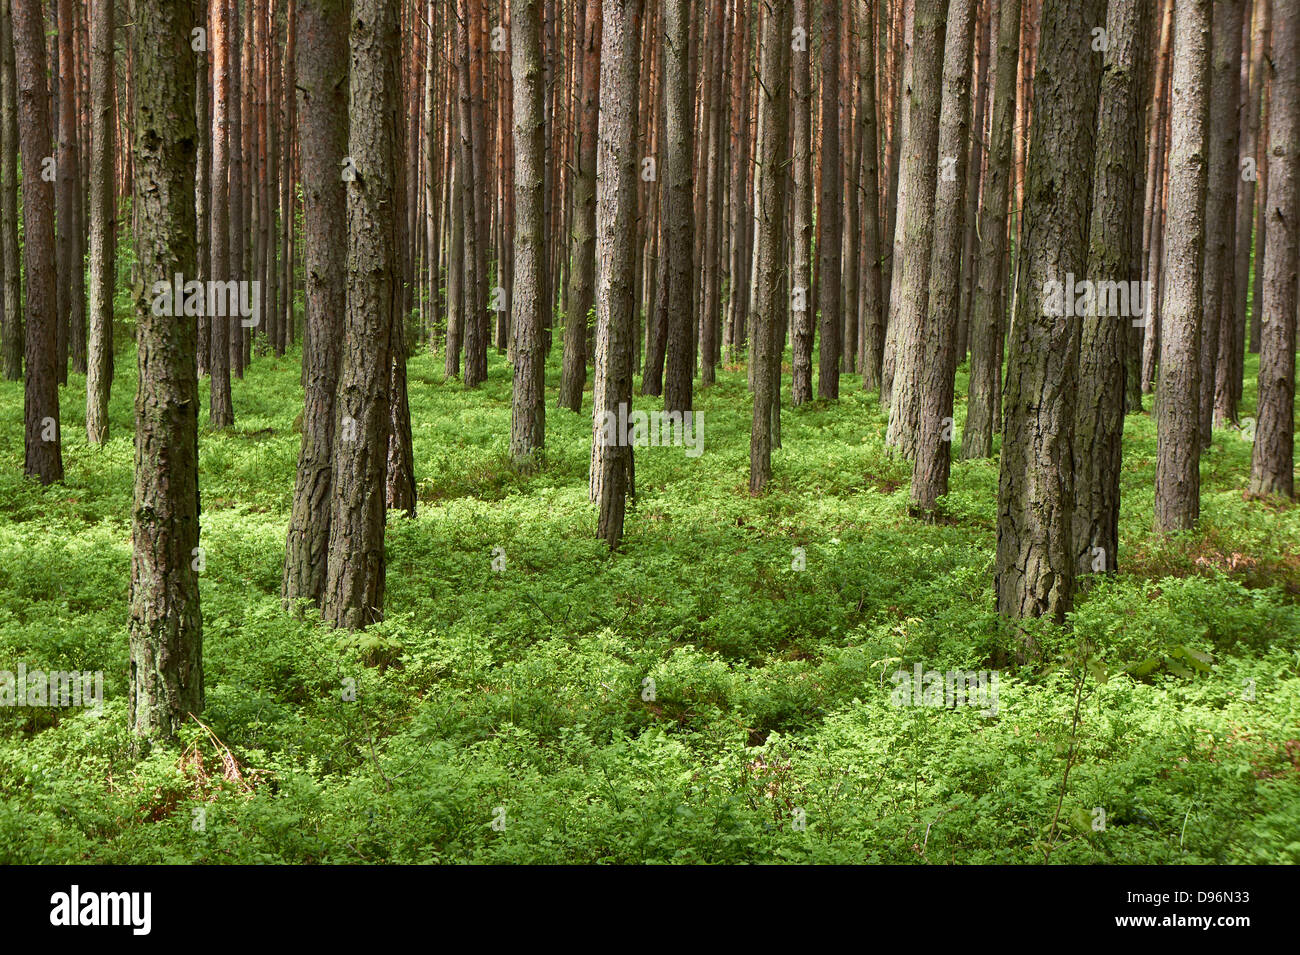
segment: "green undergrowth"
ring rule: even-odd
[[[236,428],[221,434],[200,428],[206,707],[178,747],[133,760],[126,731],[134,348],[120,338],[109,444],[90,450],[84,439],[84,377],[61,390],[66,483],[44,489],[22,478],[22,384],[0,387],[0,669],[104,671],[104,710],[0,710],[0,861],[130,863],[553,862],[1280,863],[1300,861],[1300,509],[1243,500],[1251,444],[1225,429],[1204,458],[1202,520],[1197,532],[1163,540],[1150,534],[1156,434],[1150,412],[1128,416],[1118,574],[1085,588],[1066,627],[1001,622],[992,607],[997,461],[956,462],[940,522],[908,517],[909,466],[884,450],[885,411],[853,374],[843,377],[841,400],[786,408],[770,493],[747,494],[749,407],[743,366],[722,369],[717,386],[696,392],[706,450],[696,459],[673,447],[639,449],[624,548],[612,556],[598,540],[586,483],[591,435],[590,382],[582,415],[555,408],[559,345],[551,353],[544,466],[524,476],[508,466],[510,366],[493,353],[487,384],[472,393],[443,377],[441,357],[418,353],[408,369],[419,514],[389,517],[387,620],[361,635],[329,631],[306,606],[284,612],[278,593],[298,448],[299,352],[258,358],[234,390]],[[997,709],[893,706],[894,671],[991,670],[1029,638],[1043,649],[1040,664],[1000,668]],[[965,413],[966,368],[958,374],[957,442]],[[1249,358],[1244,414],[1253,413],[1255,356]]]

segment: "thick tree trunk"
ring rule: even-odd
[[[114,135],[112,111],[115,94],[114,43],[114,3],[110,0],[93,0],[91,29],[92,65],[91,70],[92,116],[90,199],[90,328],[86,392],[86,431],[90,445],[102,445],[108,436],[108,408],[113,372],[113,303],[116,272],[116,205],[113,179]]]
[[[581,410],[582,396],[586,381],[586,344],[594,290],[595,256],[595,173],[600,63],[601,0],[593,0],[586,6],[580,56],[575,63],[575,70],[581,77],[580,113],[574,152],[577,162],[573,174],[573,221],[569,253],[573,260],[571,265],[559,401],[559,406],[577,412]]]
[[[761,22],[761,77],[758,89],[759,125],[757,140],[757,190],[755,250],[756,268],[754,322],[750,361],[753,366],[753,406],[751,424],[749,492],[757,495],[764,491],[773,471],[771,466],[773,407],[779,399],[779,358],[780,326],[789,312],[783,295],[785,270],[786,176],[783,168],[788,154],[788,120],[790,109],[790,27],[792,10],[790,4],[758,5]]]
[[[514,364],[510,452],[515,468],[528,468],[534,465],[534,456],[545,444],[545,357],[543,333],[545,303],[541,298],[541,273],[544,269],[542,167],[544,161],[542,67],[540,0],[516,0],[511,11],[513,103],[515,168],[514,288],[512,323],[514,331],[513,354]]]
[[[338,224],[347,222],[346,191],[341,174],[348,145],[348,20],[345,0],[298,0],[295,25],[303,40],[295,52],[300,115],[299,140],[302,152],[303,234],[305,249],[306,340],[310,342],[302,360],[307,367],[301,443],[287,541],[282,594],[287,604],[301,597],[319,603],[325,588],[330,532],[336,402],[346,300],[347,237]]]
[[[993,86],[993,97],[988,164],[980,201],[980,248],[970,323],[971,353],[967,415],[962,432],[962,459],[991,458],[997,419],[996,410],[1001,387],[1007,277],[1008,209],[1012,173],[1012,136],[1015,119],[1015,103],[1022,0],[993,0],[997,38],[990,70]]]
[[[911,511],[930,518],[936,513],[938,499],[947,494],[954,427],[953,410],[957,323],[960,303],[961,261],[967,188],[972,188],[966,163],[969,156],[971,76],[975,0],[952,0],[948,10],[938,153],[940,173],[936,189],[933,248],[929,274],[928,312],[921,336],[921,363],[917,368],[920,408],[910,500]],[[951,167],[951,175],[942,170]]]
[[[900,254],[896,293],[891,298],[885,376],[891,406],[886,441],[908,458],[914,457],[920,409],[918,379],[921,337],[928,305],[929,271],[934,231],[934,197],[940,173],[937,148],[947,4],[941,0],[916,0],[908,110],[903,149],[895,248]]]
[[[47,484],[63,480],[58,385],[59,380],[55,278],[54,187],[41,173],[53,144],[46,79],[45,28],[39,0],[14,0],[12,15],[16,71],[19,143],[23,170],[22,184],[23,202],[24,261],[27,287],[26,292],[25,341],[26,375],[24,397],[25,439],[25,473]]]
[[[1248,494],[1255,497],[1273,495],[1294,498],[1294,425],[1298,250],[1297,223],[1300,219],[1300,194],[1297,190],[1297,166],[1300,162],[1300,78],[1296,75],[1300,57],[1300,2],[1296,0],[1274,0],[1271,54],[1267,60],[1270,80],[1268,201],[1267,212],[1267,253],[1263,263],[1263,292],[1257,422]]]
[[[1202,287],[1206,230],[1205,209],[1208,146],[1207,130],[1211,52],[1209,0],[1178,0],[1175,12],[1171,138],[1164,283],[1165,287],[1157,401],[1157,465],[1155,483],[1155,526],[1160,532],[1192,529],[1199,515],[1200,385],[1200,348],[1203,323]]]
[[[1143,52],[1151,26],[1147,0],[1110,0],[1106,26],[1108,40],[1100,97],[1095,156],[1092,173],[1092,198],[1086,278],[1094,282],[1138,282],[1141,274],[1134,271],[1134,232],[1142,223],[1134,214],[1144,198],[1138,186],[1143,157],[1145,62]],[[1074,476],[1073,551],[1077,575],[1084,576],[1094,571],[1113,572],[1117,567],[1120,482],[1125,405],[1126,352],[1132,320],[1129,313],[1081,316],[1081,337],[1074,423]]]
[[[133,549],[129,622],[130,672],[129,723],[139,746],[174,738],[187,717],[201,712],[204,704],[201,621],[198,576],[204,557],[199,545],[198,389],[195,359],[197,321],[178,315],[154,315],[149,289],[177,274],[193,276],[197,258],[194,200],[197,131],[194,98],[196,58],[189,44],[193,15],[187,5],[154,0],[135,0],[136,27],[132,31],[137,88],[134,121],[138,231],[134,239],[144,285],[136,300],[138,389],[136,394],[135,485],[132,524]]]
[[[1068,273],[1083,274],[1086,267],[1088,206],[1101,61],[1085,39],[1103,18],[1103,4],[1097,0],[1044,0],[1026,176],[1026,199],[1016,315],[1013,324],[1005,402],[1005,432],[1001,458],[995,584],[1000,614],[1016,618],[1046,616],[1061,621],[1070,607],[1075,579],[1070,529],[1073,494],[1071,445],[1079,332],[1077,319],[1051,314],[1048,282],[1065,282]],[[1035,656],[1036,648],[1020,647],[1021,657]]]
[[[633,450],[618,422],[631,412],[634,321],[635,211],[641,158],[636,154],[636,143],[640,24],[644,0],[605,0],[602,11],[599,138],[597,161],[597,293],[596,366],[593,409],[592,498],[600,503],[597,533],[614,550],[622,540],[626,503],[633,481]],[[678,249],[677,253],[689,263],[689,251]],[[668,27],[670,36],[685,37]]]
[[[396,62],[398,51],[398,12],[387,0],[353,0],[351,13],[349,149],[357,174],[347,185],[347,285],[343,351],[336,409],[333,486],[328,564],[323,606],[325,619],[336,627],[358,630],[383,618],[385,583],[385,482],[390,418],[390,392],[396,298],[400,295],[394,211],[397,197],[396,150],[399,92]]]

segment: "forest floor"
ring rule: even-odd
[[[508,467],[510,366],[493,353],[488,383],[475,393],[443,379],[440,357],[414,356],[408,374],[420,503],[417,517],[389,516],[386,622],[356,637],[329,630],[311,612],[285,613],[278,597],[299,440],[299,353],[257,359],[234,391],[237,427],[222,435],[200,428],[206,711],[186,728],[186,748],[131,759],[126,725],[135,348],[120,337],[109,444],[93,451],[84,442],[84,377],[74,375],[61,394],[67,483],[46,488],[22,479],[22,383],[0,383],[0,666],[105,672],[103,712],[14,708],[0,714],[0,862],[585,862],[1300,863],[1300,509],[1242,500],[1252,446],[1235,431],[1220,431],[1202,463],[1202,521],[1196,533],[1161,541],[1151,535],[1156,432],[1148,412],[1127,418],[1119,572],[1082,593],[1067,626],[1003,624],[992,609],[997,461],[956,462],[943,522],[925,525],[907,516],[909,466],[884,450],[885,413],[853,374],[843,377],[841,400],[785,409],[770,494],[751,499],[747,489],[750,407],[743,368],[722,369],[718,386],[697,392],[705,454],[690,458],[681,447],[639,448],[624,550],[612,557],[595,537],[595,507],[587,501],[591,385],[580,416],[554,407],[559,345],[549,363],[545,468],[525,477]],[[995,707],[895,706],[894,672],[988,671],[1027,634],[1041,645],[1045,664],[1000,669]],[[1256,355],[1249,358],[1243,415],[1253,414]],[[965,367],[958,374],[957,440],[964,415]]]

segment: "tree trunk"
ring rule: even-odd
[[[1088,205],[1101,60],[1086,40],[1104,15],[1100,0],[1043,0],[1026,175],[1026,201],[1017,298],[1005,400],[1005,430],[1000,471],[995,584],[1000,614],[1017,618],[1045,616],[1061,621],[1070,607],[1074,580],[1071,528],[1073,493],[1071,446],[1079,333],[1076,319],[1051,314],[1047,284],[1086,270]],[[1018,653],[1026,658],[1036,655],[1034,646],[1023,646]]]
[[[794,187],[793,236],[794,248],[791,309],[793,314],[791,403],[798,406],[812,399],[812,359],[816,326],[815,303],[811,301],[813,204],[812,162],[811,57],[810,0],[794,0],[793,30],[803,32],[792,42],[793,92],[793,183]]]
[[[348,20],[345,0],[298,0],[295,25],[303,40],[296,48],[296,70],[300,113],[299,140],[302,153],[303,235],[305,250],[306,341],[311,342],[302,359],[307,366],[301,443],[287,540],[282,593],[287,604],[301,597],[318,603],[324,593],[329,546],[336,423],[335,414],[344,315],[347,305],[346,275],[347,255],[346,235],[338,225],[347,221],[346,191],[341,174],[348,145]]]
[[[903,150],[895,249],[901,252],[896,294],[891,297],[885,377],[891,405],[886,441],[908,458],[914,457],[920,409],[917,375],[920,363],[920,344],[928,304],[929,272],[934,226],[933,214],[936,185],[942,171],[936,154],[937,146],[947,5],[943,0],[916,0],[908,111]]]
[[[971,353],[967,415],[962,435],[962,459],[991,458],[997,419],[996,408],[1001,387],[1007,276],[1008,206],[1012,173],[1012,147],[1021,20],[1021,0],[993,0],[997,38],[990,65],[993,87],[993,101],[987,169],[980,201],[980,248],[970,323]]]
[[[1106,26],[1109,50],[1105,51],[1092,179],[1092,200],[1086,278],[1094,282],[1140,282],[1140,270],[1134,272],[1134,231],[1142,226],[1134,214],[1145,198],[1138,186],[1144,155],[1144,96],[1146,65],[1143,53],[1152,24],[1147,0],[1110,0]],[[1081,577],[1097,570],[1110,573],[1117,568],[1120,483],[1125,405],[1126,354],[1132,317],[1124,313],[1082,317],[1078,380],[1074,422],[1074,477],[1073,550],[1076,572]]]
[[[877,114],[875,37],[873,7],[869,0],[858,0],[861,40],[859,46],[860,119],[862,144],[860,159],[859,184],[861,190],[862,270],[859,292],[859,314],[861,331],[859,341],[859,364],[864,390],[878,389],[880,383],[885,331],[882,295],[882,250],[879,208],[879,160],[880,138]]]
[[[693,330],[694,326],[693,273],[694,219],[692,205],[692,161],[694,146],[693,111],[688,57],[690,0],[666,0],[664,19],[667,171],[666,230],[668,263],[666,368],[664,385],[666,410],[682,412],[693,409]]]
[[[569,253],[572,259],[568,296],[559,402],[559,406],[579,413],[586,380],[586,343],[594,291],[595,252],[595,172],[600,62],[601,0],[592,0],[586,6],[580,56],[575,63],[575,70],[581,78],[580,114],[574,151],[577,162],[573,174],[573,222]]]
[[[821,178],[817,228],[819,333],[821,339],[818,367],[818,398],[837,399],[839,391],[840,357],[842,342],[841,262],[842,256],[842,201],[840,179],[841,154],[839,129],[840,105],[840,5],[838,0],[822,0],[821,146],[820,155]]]
[[[1235,297],[1235,237],[1237,185],[1239,179],[1240,81],[1244,0],[1218,0],[1213,5],[1212,47],[1206,217],[1207,226],[1203,282],[1203,326],[1200,353],[1200,439],[1202,451],[1212,444],[1216,380],[1220,364],[1226,369],[1232,367],[1232,332]],[[1226,330],[1227,341],[1221,340]]]
[[[758,192],[755,250],[756,263],[754,325],[751,347],[751,363],[753,367],[753,407],[751,425],[749,493],[761,494],[773,474],[771,465],[773,406],[779,399],[779,356],[780,326],[788,313],[783,294],[785,265],[786,177],[784,167],[788,153],[788,121],[790,106],[791,5],[758,5],[761,21],[761,78],[757,93],[759,101],[756,182]]]
[[[93,0],[91,29],[92,65],[92,123],[90,195],[90,330],[88,354],[86,429],[90,445],[102,445],[108,436],[108,408],[113,372],[113,303],[116,272],[116,200],[113,180],[114,134],[112,108],[115,96],[114,45],[114,0]]]
[[[596,356],[591,483],[592,498],[600,503],[597,533],[614,550],[622,540],[626,501],[633,479],[633,450],[619,424],[620,408],[629,415],[632,401],[632,358],[634,327],[635,208],[640,162],[636,152],[637,105],[639,70],[638,42],[644,0],[605,0],[602,13],[599,138],[597,162],[597,254],[598,258]],[[690,264],[685,249],[676,252]],[[670,26],[669,35],[685,39]]]
[[[19,143],[23,170],[31,172],[22,176],[23,203],[24,261],[27,285],[25,332],[26,381],[24,395],[25,439],[25,475],[39,478],[43,485],[64,479],[59,418],[57,327],[55,272],[50,266],[55,261],[54,188],[42,175],[52,142],[46,74],[45,31],[40,0],[13,0],[12,17],[16,71]]]
[[[514,290],[512,323],[514,331],[514,368],[510,452],[514,466],[523,469],[533,467],[535,454],[543,448],[545,437],[545,357],[543,333],[545,303],[541,298],[540,272],[544,269],[542,167],[544,161],[542,68],[540,0],[515,0],[511,13],[513,104],[515,167]]]
[[[0,327],[0,335],[3,339],[3,372],[5,380],[19,380],[22,376],[24,344],[20,250],[18,231],[18,132],[12,8],[12,0],[0,0],[0,236],[3,259],[3,323]]]
[[[1200,354],[1203,309],[1202,288],[1206,228],[1205,211],[1208,142],[1207,129],[1211,53],[1209,0],[1179,0],[1175,11],[1171,137],[1164,283],[1166,292],[1162,319],[1157,414],[1157,465],[1155,483],[1155,526],[1158,531],[1191,530],[1199,516],[1200,384]]]
[[[459,330],[463,336],[464,353],[464,383],[467,389],[476,387],[486,379],[487,325],[486,303],[479,297],[486,279],[480,269],[480,239],[484,234],[478,221],[480,202],[477,187],[480,170],[476,165],[477,140],[485,134],[476,105],[471,81],[470,58],[462,53],[457,58],[459,65],[460,150],[458,159],[462,215],[455,220],[455,227],[464,231],[464,244],[461,317]],[[469,51],[477,10],[475,0],[458,0],[457,42],[461,51]]]
[[[1300,61],[1300,3],[1295,0],[1274,0],[1271,56],[1267,59],[1270,80],[1268,201],[1267,212],[1267,253],[1263,263],[1263,292],[1257,422],[1248,493],[1255,498],[1273,495],[1294,498],[1294,425],[1298,250],[1296,226],[1300,212],[1300,196],[1297,192],[1297,165],[1300,161],[1300,91],[1296,68]]]
[[[176,275],[194,275],[197,257],[194,199],[197,135],[194,97],[196,60],[189,41],[193,18],[189,5],[153,0],[135,0],[132,34],[137,88],[134,121],[138,230],[134,239],[144,290],[136,298],[138,388],[136,397],[135,482],[132,528],[133,549],[129,622],[130,674],[129,725],[141,749],[155,740],[173,740],[187,716],[200,714],[204,705],[201,620],[198,577],[204,558],[199,542],[198,433],[198,389],[195,359],[197,321],[180,315],[155,315],[147,289]]]
[[[230,218],[231,90],[229,65],[231,56],[230,5],[224,0],[216,0],[212,11],[213,91],[212,155],[209,252],[211,261],[209,280],[225,283],[234,278],[231,259],[232,238]],[[210,316],[210,353],[208,366],[210,375],[210,425],[214,430],[233,426],[230,353],[231,319],[220,316]]]
[[[917,369],[920,407],[910,501],[913,513],[933,518],[939,498],[947,494],[950,469],[950,452],[954,429],[953,406],[957,324],[960,302],[961,258],[968,177],[967,161],[969,156],[971,76],[975,0],[951,0],[948,11],[938,152],[940,173],[936,187],[933,246],[929,274],[928,312],[921,336],[921,362]]]
[[[396,300],[400,294],[394,213],[397,196],[396,147],[399,95],[396,61],[398,54],[398,11],[386,0],[354,0],[351,13],[349,149],[357,175],[347,186],[347,282],[344,339],[336,411],[333,486],[327,577],[323,605],[325,619],[336,627],[357,630],[383,618],[385,582],[385,481],[390,418],[391,368]]]

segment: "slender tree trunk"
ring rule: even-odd
[[[230,136],[232,91],[230,83],[231,33],[230,4],[225,0],[216,0],[212,10],[213,92],[212,159],[209,251],[211,260],[210,281],[227,283],[236,277],[231,259],[232,237],[230,215],[231,140]],[[210,375],[209,423],[214,430],[233,426],[230,358],[231,320],[225,316],[210,316],[210,353],[208,366]]]
[[[287,604],[301,597],[318,603],[324,593],[329,549],[336,428],[335,414],[344,316],[347,306],[347,238],[339,224],[347,221],[346,191],[341,174],[348,145],[348,17],[346,0],[297,0],[296,27],[303,41],[296,49],[297,94],[300,104],[299,141],[301,145],[306,295],[306,339],[311,343],[302,360],[307,367],[301,443],[286,548],[282,594]]]
[[[859,0],[860,39],[859,48],[859,74],[862,148],[860,158],[859,184],[862,192],[862,272],[859,293],[859,311],[861,330],[859,341],[859,361],[864,391],[880,387],[885,333],[885,316],[882,299],[882,247],[879,208],[879,156],[880,140],[877,114],[875,37],[873,7],[877,4],[864,0]]]
[[[812,399],[812,362],[816,325],[816,303],[811,301],[813,205],[812,158],[812,118],[810,0],[794,0],[792,53],[793,81],[793,238],[794,246],[791,308],[793,315],[791,400],[796,407]]]
[[[91,25],[93,122],[91,148],[90,206],[90,331],[88,355],[86,426],[88,440],[91,445],[102,445],[108,436],[108,408],[113,372],[113,302],[116,271],[116,205],[112,174],[114,147],[112,105],[115,95],[114,44],[114,3],[110,0],[94,0]]]
[[[1300,57],[1300,3],[1295,0],[1274,0],[1271,55],[1267,59],[1270,83],[1268,200],[1266,226],[1268,233],[1263,282],[1258,414],[1248,494],[1255,498],[1273,495],[1294,498],[1294,427],[1298,251],[1297,223],[1300,219],[1300,195],[1297,191],[1297,166],[1300,162],[1300,77],[1296,76]]]
[[[469,49],[477,11],[476,0],[458,0],[457,42],[462,54],[458,56],[459,74],[460,143],[458,169],[461,187],[461,216],[455,220],[455,227],[464,231],[464,244],[461,317],[459,330],[463,336],[464,352],[464,383],[467,389],[476,387],[486,379],[487,327],[486,303],[480,298],[485,279],[480,267],[480,237],[484,234],[478,221],[480,201],[477,186],[480,170],[476,165],[477,140],[486,134],[478,122],[479,114],[475,104],[469,60],[462,52]]]
[[[3,259],[3,323],[0,334],[3,339],[3,373],[6,380],[18,380],[22,377],[24,344],[22,289],[18,227],[18,128],[12,8],[12,0],[1,0],[0,5],[0,236]]]
[[[592,0],[586,6],[580,47],[581,54],[575,63],[575,71],[581,79],[580,115],[574,152],[577,162],[573,175],[573,221],[569,253],[572,259],[565,326],[564,349],[559,398],[559,406],[579,413],[586,380],[588,318],[594,296],[595,250],[595,172],[600,68],[601,0]]]
[[[667,336],[665,385],[665,409],[682,413],[693,408],[693,330],[694,326],[693,277],[694,218],[692,208],[692,158],[694,149],[693,112],[688,52],[691,0],[666,0],[664,16],[667,177],[666,227],[668,265]]]
[[[840,5],[838,0],[822,0],[820,193],[817,228],[817,253],[819,261],[818,298],[820,345],[818,368],[818,398],[838,399],[842,330],[841,272],[842,246],[842,203],[840,179],[841,154],[839,128],[840,107]]]
[[[197,321],[178,315],[155,315],[148,294],[136,295],[139,384],[136,397],[135,484],[132,524],[133,547],[129,626],[130,668],[129,724],[139,747],[175,738],[184,720],[204,709],[202,626],[197,572],[205,560],[200,548],[197,415],[199,406],[195,357]],[[145,290],[176,275],[194,275],[197,256],[194,199],[197,132],[194,101],[196,58],[189,44],[193,18],[189,5],[152,0],[134,0],[135,26],[132,31],[137,82],[134,143],[139,229],[134,239]]]
[[[1083,274],[1086,267],[1088,206],[1101,61],[1085,39],[1102,19],[1104,5],[1098,0],[1043,0],[1026,182],[1025,224],[1017,300],[1020,311],[1014,319],[1005,402],[1006,418],[1000,472],[995,586],[1000,614],[1017,618],[1045,616],[1060,621],[1070,608],[1074,582],[1071,525],[1073,492],[1071,447],[1079,332],[1076,320],[1051,314],[1048,282],[1063,282],[1069,273]],[[1026,644],[1018,653],[1026,658],[1036,655],[1036,648]]]
[[[967,415],[962,435],[962,458],[969,459],[992,457],[997,403],[1001,388],[1007,276],[1008,211],[1013,155],[1012,149],[1021,18],[1021,0],[992,0],[995,19],[989,28],[997,27],[997,38],[990,70],[993,86],[993,101],[988,162],[980,204],[980,251],[978,257],[978,277],[973,295],[971,320],[971,358]]]
[[[1200,440],[1203,451],[1212,444],[1216,379],[1219,366],[1232,367],[1232,327],[1235,298],[1235,236],[1237,185],[1239,179],[1240,81],[1244,0],[1217,0],[1213,5],[1212,47],[1206,217],[1207,226],[1203,282],[1203,323],[1200,353]],[[1222,332],[1227,331],[1227,342],[1222,341]]]
[[[1205,206],[1209,141],[1207,131],[1211,53],[1209,0],[1179,0],[1175,11],[1171,139],[1165,269],[1165,294],[1157,401],[1157,465],[1155,483],[1155,526],[1158,531],[1189,530],[1199,517],[1199,462],[1200,348],[1203,324],[1202,287],[1206,231]]]
[[[790,108],[791,4],[759,4],[757,8],[761,20],[759,106],[756,182],[758,192],[755,250],[756,264],[754,326],[751,347],[751,362],[754,368],[750,452],[749,492],[756,495],[764,492],[773,472],[771,466],[773,406],[779,399],[779,358],[780,326],[788,312],[783,293],[783,279],[785,272],[786,175],[783,168],[788,156],[788,127]]]
[[[600,503],[597,533],[614,550],[622,540],[626,500],[633,482],[633,450],[619,420],[631,412],[634,320],[635,211],[640,159],[636,154],[636,132],[638,117],[639,39],[643,0],[605,0],[602,10],[599,139],[597,161],[597,331],[591,483],[592,498]],[[669,35],[685,39],[669,25]]]
[[[49,266],[55,261],[54,187],[40,172],[51,153],[52,139],[46,73],[45,30],[40,0],[14,0],[12,15],[17,91],[19,143],[23,170],[31,172],[22,176],[23,202],[24,260],[27,285],[26,294],[25,341],[26,375],[24,397],[25,439],[25,476],[37,477],[44,485],[63,480],[58,386],[57,335],[58,320],[54,270]]]
[[[347,282],[344,342],[337,396],[332,504],[327,574],[323,605],[325,619],[336,627],[359,630],[383,618],[385,583],[385,500],[394,322],[399,289],[397,231],[393,218],[397,193],[397,130],[400,96],[398,84],[398,10],[387,0],[353,0],[350,21],[350,87],[349,149],[357,174],[347,185]]]
[[[542,67],[540,0],[516,0],[511,11],[512,63],[515,169],[514,290],[512,323],[514,330],[514,374],[510,447],[512,461],[517,468],[533,467],[535,454],[543,448],[545,437],[545,356],[543,337],[544,311],[547,304],[541,298],[540,272],[544,269],[542,167],[544,161]]]

